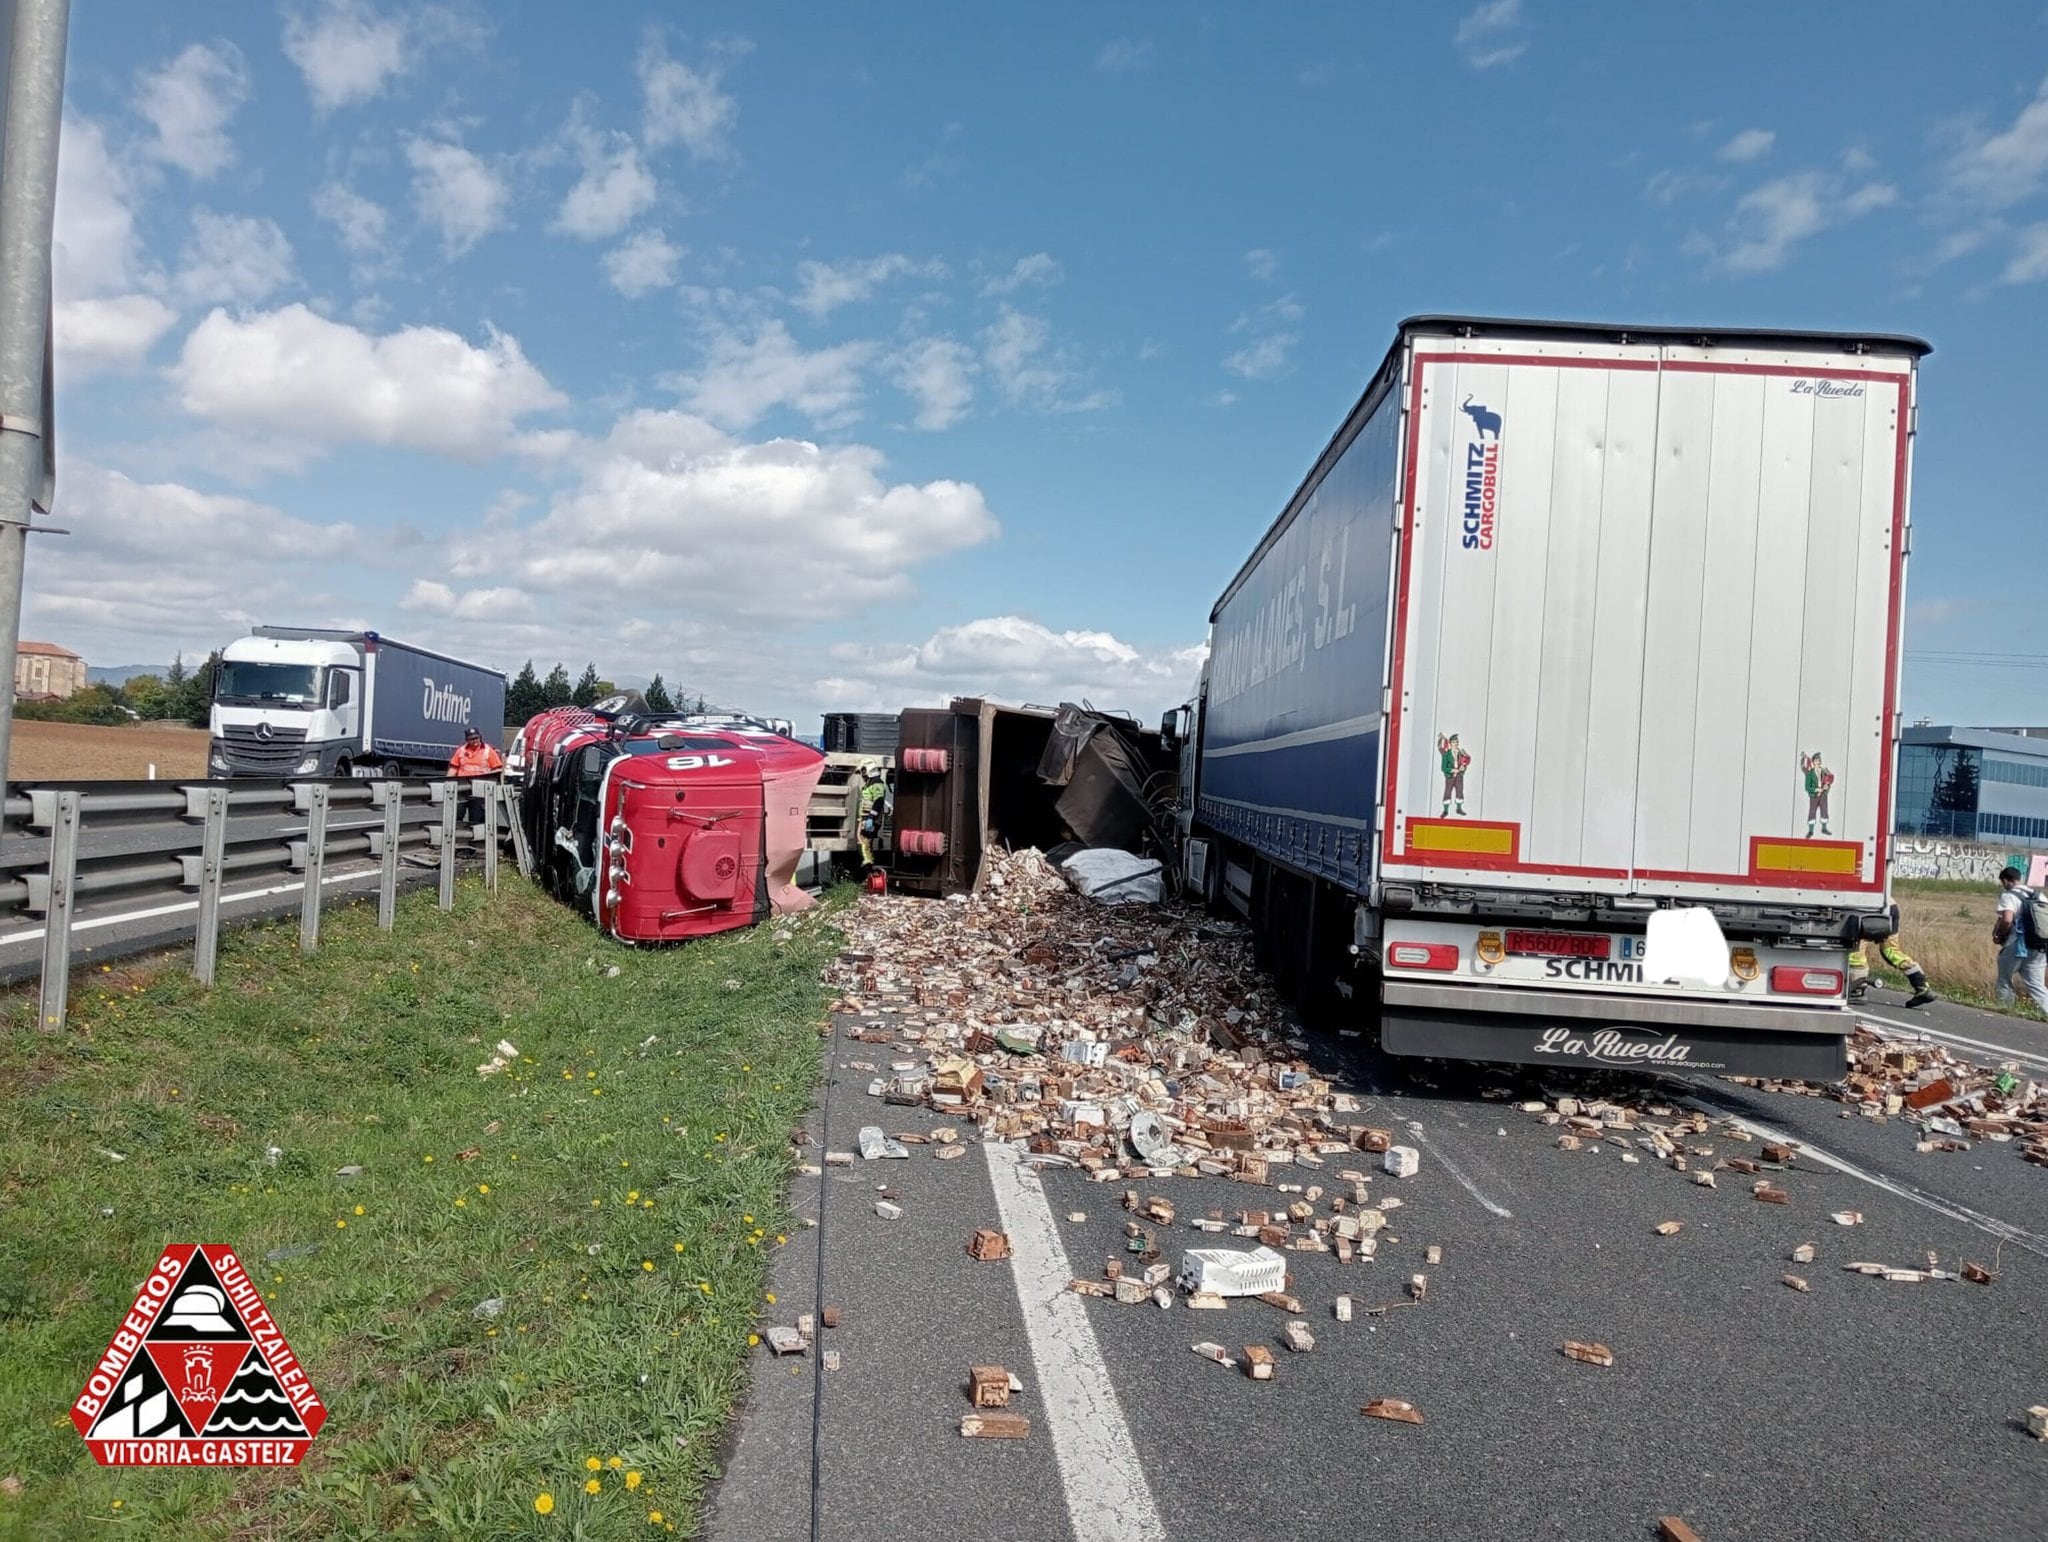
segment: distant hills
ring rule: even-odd
[[[166,677],[170,669],[169,663],[155,664],[128,664],[109,666],[88,666],[88,682],[117,686],[136,676],[149,674]]]

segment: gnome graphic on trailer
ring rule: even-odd
[[[1442,817],[1450,817],[1454,801],[1458,815],[1464,816],[1465,774],[1472,762],[1472,756],[1461,748],[1458,734],[1438,735],[1437,744],[1444,781]]]
[[[1817,820],[1820,835],[1832,834],[1829,827],[1829,794],[1835,780],[1834,773],[1826,767],[1820,751],[1813,751],[1801,757],[1800,763],[1807,798],[1806,833],[1808,837],[1814,836]]]

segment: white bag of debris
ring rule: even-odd
[[[1104,904],[1158,904],[1162,897],[1162,863],[1115,848],[1088,848],[1071,855],[1060,867],[1078,893]]]
[[[1282,1290],[1286,1281],[1286,1259],[1279,1253],[1264,1246],[1247,1251],[1220,1249],[1189,1249],[1184,1254],[1179,1280],[1182,1287],[1191,1292],[1209,1292],[1226,1297],[1256,1295]]]

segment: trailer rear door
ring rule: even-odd
[[[1394,714],[1380,859],[1386,876],[1566,890],[1861,903],[1883,895],[1913,367],[1910,355],[1423,337],[1412,342],[1392,689]]]

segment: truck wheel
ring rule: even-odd
[[[336,762],[331,774],[333,777],[344,778],[353,777],[355,773],[351,762],[345,757]]]
[[[388,759],[379,766],[377,774],[385,779],[396,780],[403,779],[405,772],[403,764],[396,759]]]

